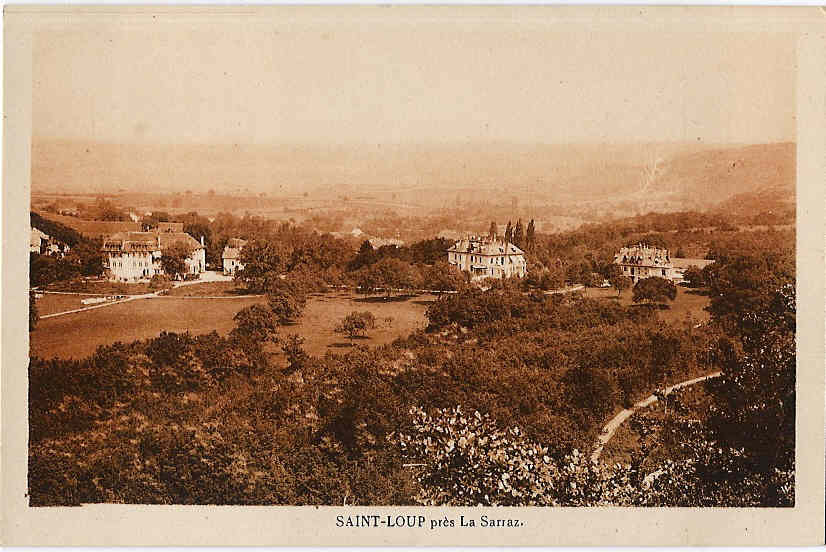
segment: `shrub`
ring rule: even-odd
[[[374,315],[369,311],[352,312],[342,319],[334,329],[335,332],[345,334],[348,338],[353,339],[366,336],[367,331],[376,327],[376,320]]]
[[[161,289],[167,289],[173,287],[170,279],[167,275],[163,274],[155,274],[151,279],[149,283],[149,288],[154,290]]]
[[[650,277],[639,280],[633,289],[633,300],[635,303],[644,302],[651,304],[656,303],[664,303],[667,301],[673,301],[676,297],[677,292],[676,287],[672,281],[658,277]]]

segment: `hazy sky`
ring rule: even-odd
[[[752,143],[795,140],[795,55],[793,35],[748,33],[706,34],[637,32],[597,33],[563,33],[538,26],[520,27],[501,22],[360,25],[356,23],[257,26],[231,25],[211,30],[162,28],[157,31],[137,30],[40,33],[34,45],[33,129],[35,138],[62,138],[123,142],[288,143],[335,144],[500,141],[536,143],[584,142],[687,141]]]

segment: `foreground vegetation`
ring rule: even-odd
[[[708,276],[710,324],[663,323],[656,306],[626,306],[604,299],[522,292],[505,287],[483,291],[471,288],[436,300],[427,310],[428,329],[380,347],[353,346],[314,356],[291,330],[291,306],[273,298],[240,311],[228,335],[171,333],[133,343],[108,345],[82,361],[32,359],[30,366],[30,445],[29,490],[33,506],[92,502],[234,504],[347,504],[729,505],[793,505],[795,320],[793,256],[733,247],[723,251]],[[616,410],[664,385],[718,369],[724,374],[708,386],[709,404],[702,418],[675,417],[666,430],[654,427],[654,439],[668,440],[669,457],[650,455],[651,446],[634,452],[628,464],[612,467],[590,464],[588,452],[604,420]],[[268,342],[282,351],[285,361],[275,361]]]
[[[478,290],[444,262],[445,240],[426,239],[404,247],[374,247],[301,227],[250,217],[217,216],[211,221],[194,213],[178,216],[188,233],[206,236],[207,260],[215,264],[229,236],[249,239],[236,282],[175,290],[171,295],[226,294],[227,300],[175,297],[136,301],[80,314],[37,321],[37,305],[31,301],[30,325],[34,352],[29,368],[29,493],[32,506],[96,502],[203,504],[354,504],[786,506],[794,504],[795,307],[793,230],[739,231],[721,217],[687,213],[635,217],[560,234],[524,236],[530,270],[525,280],[497,282],[490,290]],[[664,398],[670,413],[634,421],[638,440],[620,466],[593,465],[587,458],[605,418],[665,385],[719,370],[723,376],[701,389],[706,397],[700,406],[680,396]],[[642,241],[672,249],[672,255],[714,258],[716,263],[688,273],[691,291],[654,281],[633,289],[614,272],[611,258],[619,246]],[[100,274],[99,244],[34,216],[32,221],[73,247],[65,258],[31,255],[32,285],[109,293],[104,282],[94,291],[79,278]],[[616,288],[568,295],[542,293],[569,283],[598,284],[605,278]],[[72,330],[93,326],[107,332],[93,355]],[[683,317],[686,300],[709,303],[706,318]],[[363,297],[337,301],[328,290],[357,285]],[[79,347],[76,360],[41,359],[56,348]],[[421,288],[456,293],[412,299],[404,293]],[[330,339],[349,341],[333,347],[316,339],[322,329]],[[101,217],[121,217],[101,202]],[[170,218],[154,212],[148,224]],[[422,312],[428,328],[415,330]]]

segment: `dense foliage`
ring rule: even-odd
[[[640,279],[633,288],[633,300],[635,303],[644,302],[651,304],[657,303],[661,304],[675,299],[677,293],[676,286],[671,280],[659,277],[647,277],[649,278]]]
[[[227,336],[166,333],[145,341],[105,346],[87,359],[67,361],[32,358],[30,366],[29,492],[33,506],[91,502],[218,504],[409,504],[778,506],[794,504],[795,311],[793,242],[785,232],[728,232],[733,237],[706,242],[716,262],[701,272],[710,295],[710,323],[664,323],[660,311],[572,294],[548,295],[534,289],[555,278],[580,280],[596,272],[609,278],[607,248],[636,239],[632,232],[604,237],[605,228],[549,237],[536,236],[535,255],[543,259],[536,281],[500,282],[486,291],[473,287],[430,254],[442,245],[411,247],[408,252],[347,249],[345,242],[289,226],[263,226],[241,255],[248,263],[238,280],[269,295],[269,303],[243,309],[235,318],[236,326]],[[306,296],[345,281],[369,293],[387,293],[430,285],[449,291],[427,307],[428,328],[383,347],[354,346],[318,357],[306,353],[301,338],[283,333],[301,314]],[[668,396],[669,418],[638,424],[647,437],[626,466],[592,464],[587,453],[608,416],[664,385],[720,370],[720,379],[707,386],[708,404],[695,410]],[[557,262],[556,251],[577,251],[563,262]],[[655,228],[657,217],[639,223]]]
[[[100,250],[102,245],[100,240],[86,238],[70,228],[42,217],[36,213],[31,212],[31,225],[61,243],[69,246],[69,252],[64,256],[41,254],[31,251],[29,262],[30,284],[34,286],[41,286],[82,276],[97,276],[103,273],[103,258]]]

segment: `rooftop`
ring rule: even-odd
[[[515,245],[498,239],[494,240],[472,236],[457,241],[447,252],[466,253],[471,253],[481,255],[493,256],[504,255],[523,255],[523,251]]]
[[[103,250],[112,252],[119,251],[152,251],[163,250],[175,243],[180,242],[185,244],[194,250],[204,248],[200,243],[187,233],[179,232],[119,232],[110,236],[104,240]]]
[[[237,259],[240,257],[240,253],[242,249],[246,244],[246,240],[241,239],[237,238],[232,238],[228,240],[228,241],[223,251],[222,258],[225,259]]]
[[[632,264],[642,266],[671,266],[671,259],[667,249],[648,246],[647,244],[637,244],[637,245],[621,248],[614,258],[614,262],[618,264]]]

